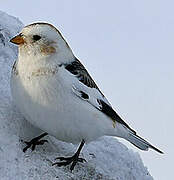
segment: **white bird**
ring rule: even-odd
[[[11,90],[14,102],[30,123],[46,132],[28,142],[26,148],[24,148],[24,152],[30,147],[34,150],[36,145],[43,144],[47,140],[39,140],[43,137],[49,134],[55,137],[59,140],[71,143],[81,143],[77,151],[74,156],[65,158],[64,157],[56,158],[60,161],[53,164],[60,166],[71,164],[70,170],[73,170],[77,162],[81,162],[86,161],[78,156],[84,144],[97,139],[102,136],[114,136],[123,138],[127,140],[137,147],[142,150],[147,150],[151,148],[160,153],[164,153],[142,138],[137,135],[135,131],[124,122],[113,109],[111,105],[102,93],[83,65],[81,63],[75,56],[67,43],[61,34],[53,25],[46,23],[33,23],[23,28],[20,34],[11,39],[11,42],[17,44],[19,47],[19,53],[17,61],[14,63],[11,78]]]

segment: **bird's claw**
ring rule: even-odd
[[[33,150],[34,152],[36,145],[43,145],[44,143],[48,143],[48,141],[46,140],[40,140],[33,138],[35,139],[33,139],[30,141],[25,141],[26,146],[27,145],[23,150],[24,153],[25,151],[26,153],[27,149],[31,148],[32,152]]]
[[[83,163],[87,161],[83,158],[79,158],[78,155],[75,154],[74,156],[70,157],[58,157],[54,160],[58,160],[63,161],[65,162],[56,162],[52,164],[52,166],[56,165],[60,167],[62,166],[66,166],[72,163],[71,167],[70,168],[71,172],[72,171],[77,163],[78,162],[79,162]]]

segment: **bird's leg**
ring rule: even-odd
[[[48,135],[48,133],[44,133],[34,138],[30,141],[29,142],[25,141],[23,142],[25,142],[27,146],[23,149],[23,152],[27,152],[25,151],[29,148],[31,148],[32,151],[35,150],[36,145],[42,145],[46,142],[49,142],[46,140],[39,140],[42,138],[47,135]]]
[[[87,161],[83,158],[79,158],[79,156],[83,146],[84,146],[85,142],[83,139],[76,153],[71,157],[61,157],[55,158],[61,161],[57,162],[56,162],[51,165],[56,165],[60,167],[62,166],[66,166],[70,164],[71,164],[70,170],[72,171],[77,163],[77,162],[81,162],[82,163]],[[62,161],[64,162],[59,162]]]

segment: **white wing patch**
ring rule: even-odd
[[[85,101],[86,101],[99,110],[101,110],[101,107],[97,101],[97,99],[88,94],[75,86],[74,84],[72,88],[73,93],[81,99]]]
[[[113,127],[115,127],[115,123],[118,122],[127,128],[132,132],[135,134],[137,133],[127,125],[119,116],[113,109],[109,102],[108,101],[102,93],[83,65],[81,64],[79,60],[76,59],[76,60],[70,63],[71,64],[66,64],[64,65],[66,70],[70,72],[73,76],[72,77],[73,83],[71,87],[72,87],[72,92],[81,99],[81,100],[86,101],[94,107],[105,114],[106,115],[113,121]]]

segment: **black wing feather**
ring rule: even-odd
[[[92,78],[89,74],[88,72],[78,59],[75,59],[74,61],[68,64],[64,64],[66,70],[67,70],[78,78],[80,82],[81,82],[88,87],[92,88],[96,88],[102,95],[104,98],[104,96]],[[97,99],[98,102],[101,108],[95,107],[105,114],[110,117],[112,121],[121,123],[122,124],[129,129],[134,133],[136,132],[130,128],[119,116],[112,108],[112,107],[102,100],[101,99]],[[81,91],[80,90],[81,97],[86,99],[90,98],[89,97],[85,92]]]
[[[120,117],[113,109],[113,108],[106,103],[102,100],[99,99],[97,100],[101,107],[101,111],[111,118],[113,121],[118,122],[121,124],[122,124],[129,129],[135,134],[137,133],[127,125]]]
[[[74,61],[69,64],[67,64],[65,65],[65,69],[66,69],[78,78],[80,82],[81,82],[85,85],[91,88],[96,88],[102,95],[103,96],[104,96],[94,81],[88,72],[78,59],[75,59]]]

